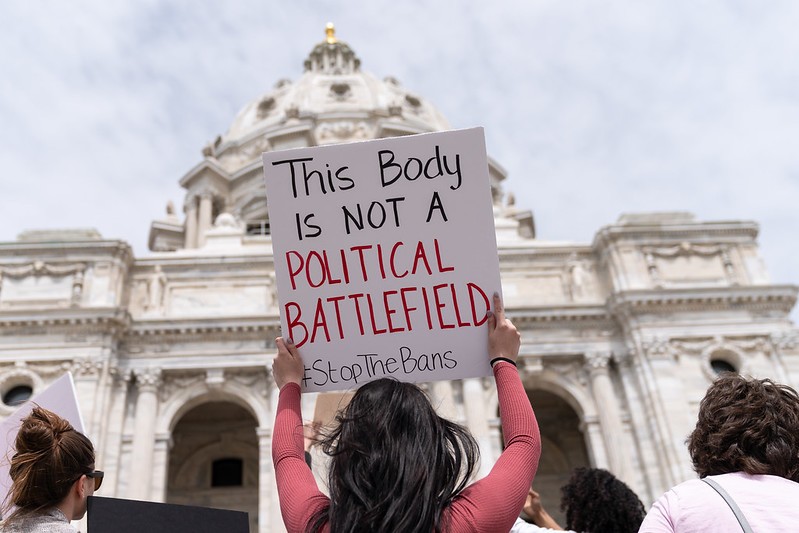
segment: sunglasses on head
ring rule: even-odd
[[[94,480],[94,491],[96,492],[101,487],[104,475],[104,471],[95,470],[95,471],[83,474],[81,474],[85,476]],[[75,480],[80,479],[80,477]]]

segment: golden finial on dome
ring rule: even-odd
[[[326,24],[326,42],[329,44],[334,44],[338,42],[335,36],[335,30],[334,25],[331,21]]]

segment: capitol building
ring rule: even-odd
[[[261,152],[448,130],[451,126],[429,101],[392,77],[380,80],[361,68],[356,52],[328,29],[327,38],[311,50],[299,80],[282,79],[243,108],[225,133],[203,148],[197,164],[176,178],[185,192],[183,205],[150,224],[149,253],[137,258],[127,242],[84,229],[30,230],[0,245],[0,416],[9,416],[16,405],[70,370],[73,375],[86,429],[97,449],[97,467],[106,473],[101,495],[248,511],[252,532],[283,532],[270,453],[277,390],[270,372],[280,322]],[[719,372],[734,371],[799,386],[799,331],[789,318],[797,298],[797,286],[771,284],[757,245],[758,223],[746,220],[700,221],[687,212],[630,213],[597,230],[591,243],[548,242],[537,238],[533,214],[515,202],[501,163],[488,159],[503,291],[508,314],[522,334],[519,370],[540,424],[544,451],[534,485],[552,514],[558,518],[559,489],[575,466],[605,467],[629,484],[647,505],[676,483],[694,477],[685,444],[706,388]],[[480,444],[484,475],[503,449],[493,377],[431,383],[423,385],[442,414],[467,426]],[[311,417],[319,394],[303,395],[303,413]],[[324,458],[313,448],[315,474],[324,476]]]

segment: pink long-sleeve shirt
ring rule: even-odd
[[[639,529],[639,533],[731,533],[742,530],[733,512],[721,496],[709,486],[700,480],[696,479],[679,484],[667,492],[653,504]],[[768,475],[752,475],[739,472],[708,477],[721,485],[734,500],[755,532],[780,532],[799,531],[799,484],[781,477]]]
[[[505,533],[511,528],[522,507],[536,471],[541,450],[539,429],[530,403],[514,365],[500,361],[494,367],[505,445],[505,449],[487,476],[469,486],[455,498],[446,512],[450,531],[454,533],[467,532]],[[305,532],[312,516],[322,508],[329,506],[329,498],[318,489],[313,475],[304,460],[303,431],[300,403],[300,386],[289,382],[280,392],[272,446],[272,452],[281,510],[288,533]]]

